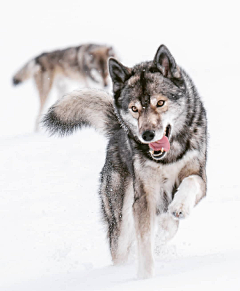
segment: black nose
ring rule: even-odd
[[[155,132],[153,131],[144,131],[142,135],[142,137],[145,141],[149,141],[153,140],[154,136],[155,136]]]

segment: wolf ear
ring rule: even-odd
[[[156,54],[154,58],[154,62],[156,66],[163,75],[163,76],[171,79],[173,78],[180,79],[181,77],[181,75],[180,70],[175,61],[175,60],[168,49],[165,45],[161,45],[158,49]]]
[[[108,62],[109,64],[109,72],[114,85],[114,87],[121,88],[124,82],[130,77],[131,73],[131,69],[128,68],[124,66],[114,58],[110,58]]]

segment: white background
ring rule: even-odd
[[[239,10],[237,1],[117,1],[21,1],[2,3],[0,18],[0,82],[1,86],[0,103],[0,259],[0,290],[69,290],[167,290],[198,290],[214,288],[221,290],[240,290],[240,261],[239,192],[240,188],[239,175],[239,88],[240,72]],[[11,83],[12,75],[30,59],[43,52],[77,45],[89,42],[113,45],[125,65],[131,66],[141,61],[151,60],[160,44],[166,44],[178,63],[192,76],[207,109],[209,122],[208,196],[194,211],[189,219],[183,222],[175,239],[161,251],[156,264],[156,278],[146,281],[137,281],[134,263],[118,268],[112,267],[103,227],[100,222],[98,194],[98,175],[104,162],[106,141],[92,130],[85,130],[71,137],[62,139],[50,138],[44,132],[33,134],[34,122],[39,106],[37,93],[32,80],[14,88]],[[48,106],[56,100],[53,90]]]

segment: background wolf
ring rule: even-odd
[[[44,119],[44,124],[51,133],[67,134],[83,126],[92,126],[109,138],[106,161],[101,174],[100,194],[104,219],[108,227],[108,235],[112,258],[115,265],[127,261],[129,251],[136,234],[138,253],[138,277],[143,278],[151,277],[154,273],[153,245],[156,228],[169,230],[169,238],[174,235],[177,229],[179,220],[188,216],[192,209],[206,194],[206,173],[207,125],[205,110],[194,85],[190,78],[184,70],[178,66],[168,49],[163,44],[158,50],[153,61],[141,63],[132,68],[127,68],[112,58],[109,62],[109,69],[113,84],[114,99],[105,92],[98,90],[87,90],[77,91],[65,96],[52,107]]]
[[[62,50],[58,50],[47,53],[43,53],[31,60],[13,76],[13,84],[16,85],[32,77],[34,78],[40,99],[40,107],[36,122],[36,130],[38,130],[39,119],[54,82],[57,79],[56,85],[60,91],[61,97],[65,92],[64,83],[62,79],[68,77],[68,78],[83,82],[86,87],[88,87],[88,78],[97,83],[101,83],[105,88],[108,84],[108,73],[107,62],[108,58],[115,55],[113,48],[105,45],[85,44],[77,47],[73,47]]]

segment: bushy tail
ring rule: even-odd
[[[34,73],[38,70],[39,66],[34,59],[34,60],[29,61],[28,63],[15,74],[13,78],[13,84],[16,85],[17,85],[28,79],[32,77]]]
[[[89,126],[95,128],[98,132],[103,133],[106,137],[112,134],[121,127],[114,112],[113,101],[113,97],[103,90],[91,89],[83,89],[74,91],[64,96],[59,100],[49,109],[47,114],[44,117],[42,121],[43,124],[51,134],[55,134],[64,135],[73,133],[77,129],[79,129],[85,126]]]

